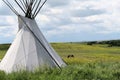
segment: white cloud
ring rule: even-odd
[[[64,36],[67,34],[70,36],[69,34],[75,34],[73,35],[88,33],[88,34],[90,33],[102,35],[107,34],[107,35],[111,35],[115,33],[118,34],[120,34],[120,4],[119,6],[120,0],[65,0],[61,1],[53,0],[49,0],[46,4],[41,11],[41,13],[37,16],[36,20],[41,29],[47,37],[54,38],[55,35]],[[6,34],[9,34],[14,35],[13,32],[15,33],[16,28],[17,24],[17,19],[12,16],[10,12],[5,10],[9,8],[7,8],[4,5],[0,6],[0,11],[3,11],[1,12],[0,13],[0,27],[9,26],[10,31]],[[0,28],[0,33],[4,33],[2,28]],[[3,14],[10,15],[9,17],[7,16],[8,17],[3,16]],[[2,9],[5,8],[4,10]],[[1,4],[1,0],[0,2]],[[7,12],[9,13],[6,13]],[[4,23],[5,22],[7,23]],[[12,31],[13,30],[15,31]]]
[[[1,20],[0,21],[0,36],[9,37],[14,36],[16,33],[18,28],[17,24],[18,26],[17,21],[17,19],[15,17],[11,16],[0,16]]]

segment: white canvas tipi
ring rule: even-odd
[[[15,0],[15,1],[24,13],[25,15],[25,17],[21,16],[11,5],[8,1],[4,1],[18,17],[19,27],[19,31],[17,33],[16,37],[14,41],[7,52],[5,56],[2,60],[0,64],[0,70],[2,70],[6,72],[9,72],[23,70],[27,70],[32,71],[36,69],[36,68],[43,67],[56,67],[61,68],[62,66],[66,66],[66,65],[63,61],[58,55],[47,41],[39,29],[37,24],[36,23],[35,18],[38,13],[46,1],[46,0],[43,2],[40,0],[26,0],[26,3],[25,0]],[[21,1],[21,5],[20,3]]]

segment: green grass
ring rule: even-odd
[[[40,69],[34,72],[20,71],[22,72],[15,72],[8,74],[3,73],[5,72],[0,71],[0,80],[120,80],[120,47],[108,47],[108,45],[97,45],[99,44],[93,45],[91,46],[84,43],[85,44],[79,43],[80,44],[74,43],[52,43],[53,48],[54,48],[66,63],[68,64],[67,67],[63,68],[61,72],[59,69],[50,69],[42,70]],[[0,45],[0,58],[2,59],[7,50],[9,45]],[[70,55],[73,54],[74,56],[74,58],[67,58],[68,55]]]
[[[1,44],[0,47],[0,59],[2,59],[7,51],[8,47],[9,49],[9,44]]]
[[[69,65],[66,67],[61,70],[63,71],[61,71],[58,69],[47,69],[43,71],[42,69],[41,71],[41,69],[34,72],[29,72],[25,71],[17,72],[14,73],[14,72],[10,74],[5,74],[4,72],[0,72],[0,80],[120,80],[120,63],[116,62],[117,63],[104,63],[101,62],[97,63],[87,63],[83,64]]]

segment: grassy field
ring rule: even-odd
[[[44,70],[38,70],[34,72],[29,72],[23,71],[9,74],[5,74],[5,73],[1,71],[0,74],[0,80],[120,80],[120,47],[108,47],[108,45],[98,44],[92,45],[88,45],[85,43],[52,43],[52,45],[54,48],[62,58],[62,59],[69,65],[61,70],[63,71],[61,71],[58,69],[47,69],[43,71]],[[4,55],[5,54],[7,49],[8,49],[9,45],[0,45],[0,59],[2,59]],[[67,58],[68,55],[74,55],[74,57],[72,58]]]
[[[67,43],[62,43],[58,44],[54,43],[52,45],[54,48],[66,62],[66,63],[71,64],[87,63],[96,62],[119,62],[120,60],[120,47],[108,47],[108,45],[97,45],[99,44],[95,45],[92,45],[92,46],[84,44]],[[76,57],[72,58],[67,58],[68,55],[71,55],[72,54]]]

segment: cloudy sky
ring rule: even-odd
[[[120,39],[120,0],[48,0],[48,1],[39,14],[36,18],[36,20],[41,30],[49,42],[68,42],[83,41],[102,40]],[[9,43],[13,41],[15,37],[18,28],[17,25],[18,25],[17,16],[9,10],[9,8],[0,0],[0,39],[0,43]]]

